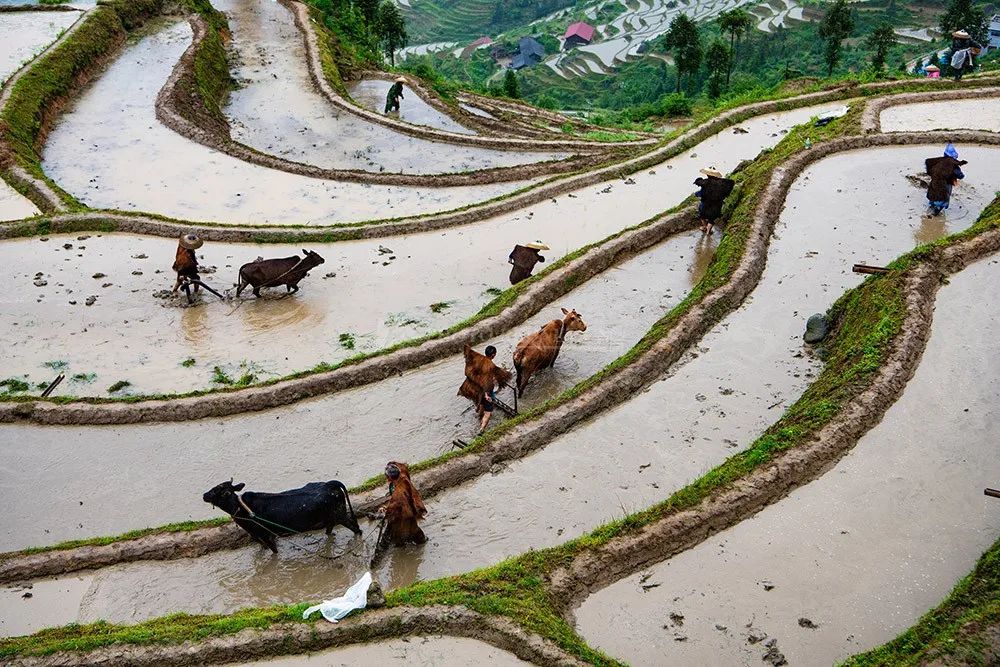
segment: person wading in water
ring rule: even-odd
[[[393,84],[387,93],[386,102],[384,113],[399,112],[400,108],[399,100],[404,98],[403,91],[403,84],[407,82],[404,77],[398,77]]]

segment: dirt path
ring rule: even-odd
[[[721,660],[728,664],[758,664],[767,647],[749,638],[772,638],[791,664],[830,664],[891,639],[937,603],[997,537],[1000,518],[981,490],[1000,477],[1000,461],[996,457],[998,345],[989,330],[1000,305],[995,290],[983,290],[1000,276],[1000,261],[985,260],[954,276],[938,293],[932,335],[915,376],[881,422],[832,470],[754,517],[659,565],[618,582],[590,597],[577,612],[578,628],[589,643],[634,665],[661,664],[664,659],[689,664]]]

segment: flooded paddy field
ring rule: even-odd
[[[983,97],[972,99],[964,99],[919,103],[887,107],[880,115],[882,132],[903,131],[915,131],[945,129],[973,129],[1000,132],[1000,97]]]
[[[455,394],[463,379],[464,360],[457,355],[384,381],[267,412],[200,422],[81,428],[28,428],[0,424],[0,440],[7,469],[0,473],[0,483],[20,512],[0,519],[2,550],[84,536],[108,534],[176,520],[217,516],[218,511],[201,501],[201,493],[233,474],[253,486],[275,490],[297,486],[314,477],[356,484],[376,473],[390,459],[420,460],[451,449],[454,438],[471,439],[479,425],[470,403]],[[520,405],[536,405],[592,374],[630,348],[698,280],[710,257],[696,233],[680,234],[586,282],[521,325],[490,342],[498,348],[498,362],[511,369],[511,354],[518,339],[561,315],[559,304],[577,309],[588,325],[588,332],[568,336],[555,368],[535,376]],[[61,484],[66,492],[48,502],[30,497],[29,488],[42,478]],[[138,501],[115,509],[115,499],[123,492]],[[285,434],[295,431],[296,446],[284,448]],[[115,478],[113,489],[99,481]],[[153,501],[170,497],[168,504]],[[507,391],[503,400],[513,400]]]
[[[404,84],[403,97],[398,115],[400,119],[411,123],[433,127],[451,132],[470,134],[475,134],[475,132],[463,126],[425,101],[408,85]],[[381,79],[366,79],[348,84],[348,91],[353,99],[361,105],[374,111],[383,111],[386,100],[386,94],[393,81]]]
[[[0,85],[4,82],[25,63],[33,58],[54,41],[79,18],[80,13],[75,11],[55,11],[51,12],[33,11],[0,13]],[[15,4],[25,4],[20,1]]]
[[[440,188],[387,186],[320,180],[249,164],[186,139],[162,125],[155,117],[154,100],[192,38],[189,24],[160,22],[159,28],[129,44],[121,55],[87,88],[54,127],[44,148],[43,170],[61,186],[91,207],[150,211],[176,218],[246,224],[327,224],[412,215],[447,210],[508,193],[525,186],[526,182]]]
[[[173,286],[174,240],[126,235],[91,235],[79,242],[76,235],[0,243],[0,253],[21,288],[6,295],[0,327],[11,332],[11,346],[0,354],[5,377],[17,377],[35,384],[51,380],[54,362],[82,378],[59,387],[65,395],[107,395],[107,388],[119,380],[129,381],[129,393],[179,392],[212,387],[217,365],[232,379],[252,372],[261,380],[337,361],[448,327],[475,313],[493,298],[488,291],[507,288],[507,255],[515,244],[541,238],[553,249],[545,253],[548,263],[679,203],[696,187],[691,183],[703,163],[728,171],[781,138],[782,131],[815,115],[815,108],[761,117],[742,124],[747,134],[721,133],[649,171],[632,175],[630,184],[617,180],[593,185],[507,215],[445,231],[335,244],[306,244],[326,259],[302,284],[300,292],[291,297],[274,288],[260,302],[245,292],[246,302],[222,302],[207,294],[199,307],[180,308],[185,298],[155,299],[153,294]],[[284,246],[211,243],[198,252],[203,264],[218,269],[204,279],[218,290],[235,284],[239,266],[259,256],[282,257],[300,254],[302,244]],[[254,195],[267,199],[264,184]],[[60,326],[69,319],[77,325]]]
[[[953,275],[938,293],[931,337],[915,375],[881,422],[833,469],[747,520],[666,561],[596,592],[576,611],[578,629],[589,644],[633,665],[686,664],[756,664],[767,649],[748,638],[773,638],[790,664],[832,664],[894,638],[940,601],[1000,534],[1000,514],[981,490],[1000,479],[1000,465],[995,437],[1000,421],[995,399],[1000,391],[1000,345],[990,331],[1000,311],[996,285],[1000,275],[1000,262],[991,258]]]
[[[39,214],[38,208],[28,199],[22,195],[4,181],[0,179],[0,221],[18,220]]]
[[[928,147],[897,147],[868,150],[861,168],[855,152],[830,157],[807,168],[793,187],[772,243],[765,275],[750,301],[723,321],[684,361],[641,395],[557,439],[541,451],[431,499],[425,527],[429,543],[390,552],[375,573],[385,586],[392,587],[484,566],[529,549],[557,545],[610,520],[660,501],[752,440],[799,395],[819,366],[802,347],[801,336],[807,316],[825,310],[843,291],[861,280],[849,270],[853,261],[884,264],[916,244],[968,226],[991,197],[1000,166],[993,149],[959,145],[962,156],[976,166],[944,219],[927,228],[921,193],[904,178],[920,162]],[[363,525],[368,542],[341,533],[327,545],[310,537],[284,541],[279,559],[254,547],[182,561],[125,564],[99,571],[81,607],[81,617],[138,620],[165,608],[196,612],[232,610],[250,604],[317,599],[352,582],[366,567],[373,526]],[[107,522],[110,498],[95,498],[94,483],[59,443],[61,429],[2,428],[20,445],[7,456],[11,470],[1,482],[12,490],[70,482],[60,506],[16,505],[11,513],[19,524],[5,531],[9,542],[39,543],[32,527],[59,515],[69,524],[86,514],[89,524]],[[170,496],[177,479],[190,479],[192,464],[203,451],[171,451],[187,468],[174,472],[155,460],[157,434],[168,428],[182,442],[176,425],[149,425],[140,432],[149,449],[143,459],[151,474],[136,473],[143,466],[118,435],[135,429],[100,429],[100,449],[115,452],[120,471],[102,469],[101,478],[116,478],[116,493],[134,499],[127,509],[142,516],[154,499],[175,510],[200,501],[196,494],[228,476],[222,469],[206,475],[184,495]],[[226,450],[241,468],[250,464],[269,472],[282,463],[249,450],[245,442]],[[264,422],[292,411],[277,411],[241,418],[239,425],[260,440],[271,437],[261,429]],[[92,462],[96,455],[83,452],[96,429],[73,429],[75,440],[71,456]],[[377,464],[393,456],[392,448],[375,455],[378,438],[362,451]],[[206,437],[207,422],[190,435],[201,443],[220,441],[216,431]],[[305,462],[298,480],[330,477]],[[314,557],[317,550],[339,555],[346,548],[350,555],[331,561]],[[559,358],[584,358],[578,349],[569,346]],[[164,598],[171,603],[150,609],[145,601]],[[296,438],[309,444],[312,436],[296,427]],[[73,507],[80,493],[89,494],[83,509]],[[77,534],[57,527],[53,540]],[[171,480],[166,489],[152,489],[160,477]],[[597,329],[588,321],[588,331],[575,339],[582,342]],[[884,184],[877,192],[864,185],[873,179]],[[136,488],[123,489],[127,477],[136,479]],[[457,374],[442,394],[458,384]],[[295,407],[303,411],[317,401]]]
[[[232,127],[233,138],[264,152],[322,167],[425,174],[467,171],[569,157],[568,153],[503,151],[448,144],[412,137],[334,107],[315,87],[308,72],[305,44],[290,10],[277,2],[262,0],[247,3],[224,0],[213,5],[227,14],[233,34],[234,76],[241,85],[233,91],[224,110]],[[426,103],[407,87],[401,106],[400,119],[454,132],[472,133]],[[382,112],[390,81],[361,81],[348,89],[359,103]]]
[[[419,636],[381,641],[376,644],[361,644],[323,652],[236,664],[246,667],[329,667],[365,664],[394,665],[409,667],[431,667],[445,664],[456,667],[479,667],[486,665],[501,667],[514,667],[532,664],[521,660],[514,655],[483,642],[471,639],[445,636]]]

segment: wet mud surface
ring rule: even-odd
[[[92,582],[94,576],[89,573],[79,573],[61,577],[27,583],[0,586],[0,636],[15,636],[29,634],[46,627],[59,626],[74,622],[80,617],[80,604]]]
[[[34,383],[50,380],[49,362],[66,362],[71,375],[83,374],[85,380],[65,384],[59,391],[70,395],[107,395],[107,388],[119,380],[130,381],[129,393],[184,391],[211,387],[215,365],[235,380],[249,372],[264,379],[336,361],[445,328],[469,316],[493,298],[486,290],[507,288],[507,255],[515,244],[541,238],[553,249],[545,253],[548,262],[681,202],[696,187],[691,184],[700,164],[710,163],[726,171],[780,139],[782,130],[807,119],[817,111],[809,108],[744,122],[747,135],[725,132],[654,168],[623,181],[604,182],[497,218],[451,230],[373,240],[309,246],[327,259],[302,283],[300,293],[288,298],[279,287],[261,301],[223,303],[210,296],[197,308],[165,307],[184,301],[152,298],[152,293],[172,287],[173,240],[120,235],[52,237],[49,241],[25,240],[0,243],[0,252],[21,287],[3,299],[8,305],[0,317],[16,342],[2,358],[6,377],[18,377]],[[205,279],[218,290],[234,284],[239,266],[259,256],[282,257],[300,253],[300,246],[262,246],[210,243],[201,250],[202,264],[219,269]],[[82,314],[80,326],[65,327],[61,324]],[[82,356],[76,341],[89,341]],[[98,296],[91,308],[84,305],[90,296]],[[42,248],[42,254],[24,252],[29,248]]]
[[[521,660],[512,654],[480,641],[464,638],[444,636],[427,636],[394,639],[373,644],[362,644],[309,655],[288,657],[244,663],[232,663],[248,667],[328,667],[366,664],[397,665],[411,667],[433,667],[444,665],[459,667],[478,667],[482,665],[495,665],[499,667],[512,667],[532,664]]]
[[[406,135],[380,125],[372,124],[346,111],[335,108],[314,87],[309,75],[303,38],[289,9],[277,2],[263,1],[244,3],[227,0],[213,4],[228,15],[234,39],[230,51],[239,88],[231,93],[225,112],[231,123],[233,138],[269,154],[322,167],[425,174],[477,170],[569,157],[566,153],[533,153],[493,150],[435,142]],[[429,105],[407,87],[400,114],[402,120],[456,132],[472,133]],[[348,87],[359,103],[382,112],[390,82],[363,81]]]
[[[1000,132],[1000,97],[984,97],[978,98],[919,103],[888,107],[880,113],[881,128],[883,132],[932,130],[939,129],[970,129]]]
[[[404,84],[403,94],[398,115],[399,119],[416,124],[428,126],[447,131],[466,134],[475,134],[475,132],[463,126],[422,99],[412,88]],[[387,92],[393,81],[378,79],[366,79],[346,85],[349,93],[358,104],[375,111],[383,111]]]
[[[1000,418],[996,406],[999,346],[990,332],[1000,304],[994,288],[1000,275],[1000,262],[984,260],[951,277],[938,294],[931,337],[916,374],[880,424],[862,438],[856,447],[829,472],[748,520],[667,561],[596,592],[577,611],[578,628],[590,644],[634,665],[707,663],[759,664],[771,639],[790,664],[831,664],[893,638],[946,596],[957,580],[966,574],[1000,531],[1000,518],[981,490],[1000,476],[995,437]]]
[[[540,452],[432,499],[424,528],[431,540],[426,545],[395,551],[378,567],[377,576],[389,587],[464,571],[534,548],[556,545],[610,520],[657,502],[748,443],[800,394],[817,366],[800,344],[805,318],[823,309],[860,278],[849,271],[851,262],[886,263],[923,238],[923,195],[904,178],[927,148],[893,148],[866,151],[867,160],[860,173],[853,152],[828,158],[807,169],[793,188],[771,247],[768,268],[752,300],[729,317],[671,375],[622,406],[561,437]],[[176,608],[188,611],[224,611],[244,605],[250,586],[218,592],[208,582],[260,577],[262,589],[252,602],[269,603],[270,568],[282,568],[281,600],[311,599],[347,585],[364,569],[373,538],[367,525],[368,542],[353,540],[352,555],[332,562],[309,555],[323,545],[286,543],[278,560],[253,547],[185,561],[117,566],[100,571],[102,586],[94,586],[88,599],[93,609],[110,610],[132,620],[148,614],[127,601],[177,595]],[[970,224],[991,196],[988,184],[1000,176],[984,166],[991,163],[989,149],[958,147],[978,167],[975,178],[970,175],[937,235],[947,234]],[[17,436],[22,445],[15,454],[14,468],[24,471],[16,483],[46,484],[32,471],[51,468],[52,451],[31,462],[26,459],[43,446],[34,435],[61,429],[33,429]],[[274,412],[242,419],[240,425],[260,437],[254,420],[276,416]],[[165,474],[172,480],[189,477],[193,454],[179,453],[189,470]],[[156,482],[145,479],[129,495],[145,492],[162,499],[164,492],[148,488]],[[65,511],[70,522],[78,514],[70,506],[42,509],[49,517]],[[151,446],[161,426],[151,425],[141,432]],[[396,454],[391,448],[378,457],[372,447],[363,451],[379,462]],[[873,193],[864,183],[883,178],[886,186]],[[559,359],[585,358],[568,346]],[[123,472],[141,464],[118,457]],[[27,522],[38,510],[18,507]],[[260,456],[240,451],[243,465]],[[589,322],[589,330],[577,338],[581,343],[597,329]],[[168,469],[158,462],[150,467],[162,475]],[[105,518],[107,500],[95,499]],[[130,509],[141,512],[147,503],[139,500]],[[203,489],[217,482],[206,473]],[[301,441],[310,442],[310,434],[296,432]],[[180,497],[171,509],[194,499]],[[892,213],[873,215],[875,207]],[[55,469],[56,480],[68,476]],[[144,459],[155,457],[155,445]],[[25,533],[15,526],[8,534]]]
[[[443,211],[506,194],[524,186],[527,182],[431,189],[328,181],[295,175],[242,162],[184,138],[159,123],[155,116],[154,100],[192,38],[189,24],[163,22],[151,34],[132,42],[98,79],[87,88],[54,127],[44,149],[43,168],[50,177],[91,207],[149,211],[177,218],[244,224],[329,224]]]
[[[252,486],[272,488],[298,486],[305,478],[337,478],[353,485],[378,472],[386,460],[404,458],[413,462],[451,449],[454,438],[470,439],[479,424],[467,401],[455,395],[463,377],[463,360],[458,354],[388,380],[281,409],[229,419],[177,424],[149,424],[115,428],[89,427],[82,442],[80,429],[0,427],[12,445],[3,452],[11,470],[0,474],[0,484],[23,489],[22,518],[0,520],[7,549],[81,536],[106,534],[183,518],[206,518],[219,514],[199,498],[219,477],[238,476]],[[526,322],[492,341],[498,348],[498,361],[510,369],[512,349],[520,338],[560,315],[559,304],[578,309],[588,323],[588,332],[568,336],[555,368],[535,376],[521,406],[533,406],[592,374],[632,346],[666,310],[681,299],[706,266],[711,250],[702,246],[696,233],[678,235],[594,278]],[[42,507],[28,492],[39,476],[61,485],[65,492]],[[143,500],[113,509],[120,493]],[[297,444],[293,449],[281,444],[292,430]],[[113,491],[99,482],[106,477],[117,479]],[[15,446],[15,436],[29,439]],[[509,391],[500,395],[512,403]],[[168,505],[155,501],[170,498]]]
[[[8,12],[0,13],[0,85],[4,82],[26,62],[42,51],[80,17],[79,12],[71,11],[43,12],[37,11],[29,12]],[[0,207],[4,206],[2,196],[0,196]]]
[[[38,208],[28,199],[22,195],[4,181],[0,180],[0,221],[17,220],[39,214]]]

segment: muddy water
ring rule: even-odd
[[[470,639],[445,636],[431,636],[389,640],[373,644],[364,644],[303,656],[294,656],[240,664],[250,667],[325,667],[368,664],[395,665],[410,667],[437,667],[443,665],[458,667],[478,667],[482,665],[495,665],[505,667],[530,664],[519,659],[511,653],[496,648],[486,643]]]
[[[14,548],[85,535],[98,535],[167,522],[181,517],[204,518],[218,513],[200,500],[200,494],[224,477],[235,475],[257,488],[285,489],[312,478],[338,478],[352,485],[378,472],[385,459],[419,460],[450,449],[453,438],[471,438],[478,424],[468,402],[455,395],[463,377],[463,361],[458,355],[376,384],[260,414],[188,424],[151,424],[116,428],[46,429],[0,426],[0,440],[12,444],[2,452],[8,468],[0,473],[0,486],[19,510],[0,519],[4,548]],[[522,405],[534,405],[595,372],[633,345],[664,312],[684,296],[690,283],[697,280],[712,249],[700,244],[698,236],[685,234],[673,238],[585,283],[533,318],[494,341],[500,362],[509,367],[513,347],[522,336],[560,315],[559,304],[578,309],[588,323],[588,332],[569,334],[555,369],[536,376]],[[65,492],[48,503],[32,497],[29,489],[42,478],[61,485]],[[280,446],[294,430],[297,445],[292,449]],[[138,502],[121,505],[115,500],[124,493]],[[12,446],[23,435],[31,444]],[[105,388],[112,380],[106,378],[93,384]],[[106,477],[117,480],[112,486],[100,483]],[[77,371],[65,370],[69,379]]]
[[[74,622],[79,618],[81,602],[91,584],[93,577],[90,573],[81,573],[63,577],[21,584],[0,586],[0,636],[14,636],[30,634],[46,627],[59,626]]]
[[[451,132],[467,134],[475,134],[475,132],[465,127],[430,105],[408,86],[404,84],[404,91],[398,114],[400,119],[411,123],[433,127]],[[348,91],[353,99],[360,105],[375,111],[382,111],[385,105],[387,91],[393,82],[380,79],[370,79],[356,82],[348,85]]]
[[[80,13],[73,11],[47,12],[28,11],[30,12],[8,12],[0,13],[0,83],[4,82],[24,64],[43,50],[80,17]]]
[[[591,186],[522,211],[442,233],[424,234],[314,248],[328,259],[293,298],[242,305],[238,308],[212,300],[195,309],[166,308],[150,294],[172,284],[168,269],[173,257],[173,241],[121,236],[90,237],[81,252],[75,237],[52,239],[46,247],[36,240],[0,244],[0,251],[28,288],[11,296],[6,325],[20,342],[12,352],[8,375],[49,376],[47,362],[65,361],[88,381],[69,383],[60,390],[69,394],[103,395],[112,382],[129,380],[133,392],[179,391],[210,386],[214,367],[219,364],[228,376],[240,377],[248,370],[263,379],[329,362],[446,327],[476,312],[489,299],[484,290],[506,286],[506,256],[515,243],[540,237],[553,248],[546,255],[550,261],[680,202],[694,188],[690,184],[699,164],[710,163],[725,171],[779,140],[781,130],[811,117],[816,108],[755,119],[744,124],[749,134],[716,136],[653,170],[632,176],[633,185],[614,181]],[[202,249],[205,264],[219,268],[208,282],[221,288],[233,283],[238,266],[257,256],[286,256],[299,252],[299,246],[277,247],[213,244]],[[76,317],[85,312],[84,326],[68,328],[58,326],[67,316]],[[71,350],[77,339],[90,342],[84,358]],[[355,348],[348,350],[341,344],[340,334],[353,336]],[[23,252],[34,244],[47,250],[40,256]],[[430,310],[431,304],[447,304],[438,314]],[[37,271],[48,285],[35,287]],[[87,296],[99,297],[91,308],[85,306]],[[179,364],[192,357],[196,365],[186,367]],[[567,221],[572,221],[573,233],[566,235]],[[119,309],[131,311],[128,317],[120,317]],[[63,252],[65,242],[75,247]],[[380,246],[395,252],[382,254]],[[144,254],[151,259],[131,260]]]
[[[956,581],[967,573],[1000,532],[1000,511],[981,491],[1000,479],[1000,461],[995,438],[1000,422],[996,399],[1000,388],[1000,346],[991,330],[1000,310],[997,290],[983,288],[1000,280],[1000,263],[993,260],[978,263],[951,279],[939,292],[931,337],[916,374],[880,424],[829,472],[748,520],[663,563],[593,594],[577,612],[578,628],[590,644],[632,664],[758,664],[766,648],[748,643],[748,635],[773,637],[790,664],[832,664],[895,637],[946,596]],[[683,615],[683,628],[671,624],[670,613]],[[799,627],[799,618],[809,618],[818,628]],[[642,584],[659,587],[643,592]]]
[[[424,528],[431,540],[426,545],[393,552],[376,573],[387,587],[465,571],[527,550],[561,543],[602,523],[659,501],[749,442],[799,395],[818,365],[803,352],[800,335],[807,315],[824,309],[859,278],[847,268],[855,261],[885,263],[916,243],[921,233],[922,194],[904,178],[924,152],[919,148],[886,148],[866,151],[862,167],[856,153],[832,157],[806,170],[793,188],[773,242],[765,275],[751,301],[728,318],[668,377],[620,407],[554,441],[542,451],[433,499]],[[123,523],[110,496],[94,496],[98,482],[82,470],[96,467],[78,428],[72,460],[59,461],[58,429],[8,429],[20,446],[7,457],[12,470],[3,481],[11,498],[29,495],[27,489],[68,483],[64,504],[38,507],[38,499],[12,508],[18,524],[5,531],[16,541],[31,538],[36,526],[53,530],[53,539],[95,533],[95,526],[134,527],[166,498],[174,519],[184,518],[176,511],[195,503],[197,492],[226,475],[217,468],[174,500],[181,484],[206,456],[204,442],[219,442],[219,435],[201,435],[195,448],[164,444],[163,428],[183,442],[178,427],[150,425],[141,431],[146,447],[139,453],[119,436],[133,429],[102,430],[101,451],[116,451],[114,463],[102,464],[100,476],[116,479],[115,497],[128,496],[133,523]],[[257,547],[171,563],[124,565],[102,571],[89,594],[84,612],[95,618],[111,612],[131,621],[154,613],[136,601],[168,596],[184,611],[220,611],[273,600],[313,599],[349,584],[364,568],[360,542],[352,542],[357,553],[334,563],[308,555],[318,545],[285,545],[277,564]],[[942,231],[950,233],[968,225],[991,197],[1000,167],[992,149],[961,146],[979,164],[995,164],[992,172],[977,170],[956,200]],[[264,462],[258,445],[242,442],[238,449],[225,448],[230,461],[271,471],[283,465],[291,449]],[[257,427],[281,411],[241,418],[247,439],[268,440],[280,434],[274,421],[265,433]],[[363,450],[370,460],[383,461],[395,451],[374,437]],[[392,406],[421,405],[400,392],[385,408],[365,402],[384,421]],[[297,481],[331,476],[315,472],[315,455]],[[222,591],[207,581],[257,581]],[[282,568],[281,591],[273,592],[271,568]],[[601,329],[591,322],[588,332],[568,340],[581,342]],[[312,443],[311,433],[296,429],[296,442]],[[569,346],[561,360],[587,358]],[[442,395],[457,385],[457,374],[439,389]],[[86,515],[87,527],[78,532],[71,528]],[[79,493],[88,497],[83,509],[74,506]],[[875,180],[884,184],[875,192],[864,184]],[[89,466],[76,465],[76,455],[83,455]],[[173,462],[161,460],[167,450]]]
[[[155,212],[177,218],[253,224],[324,224],[425,213],[450,209],[510,192],[524,186],[524,182],[450,188],[392,187],[314,179],[248,164],[185,139],[159,123],[155,117],[154,100],[191,39],[190,25],[185,22],[162,25],[161,29],[129,46],[82,95],[51,132],[44,153],[43,168],[54,180],[90,206]]]
[[[508,166],[565,157],[569,154],[510,152],[445,144],[407,136],[384,126],[372,124],[348,112],[336,109],[315,89],[307,68],[307,58],[302,35],[296,26],[291,12],[281,4],[267,0],[248,2],[224,1],[213,3],[229,17],[234,39],[233,48],[237,65],[233,73],[242,86],[231,94],[225,111],[230,120],[234,138],[257,149],[289,159],[325,167],[412,173],[439,173]],[[407,121],[457,132],[471,133],[429,105],[407,89],[400,117]],[[352,92],[359,103],[382,112],[389,83],[381,81],[361,82]]]
[[[4,181],[0,180],[0,221],[16,220],[36,215],[40,212],[36,206],[29,200],[14,189]]]
[[[882,132],[957,129],[967,129],[986,130],[1000,132],[1000,97],[984,97],[979,99],[969,99],[922,103],[890,107],[881,112],[880,119]]]

